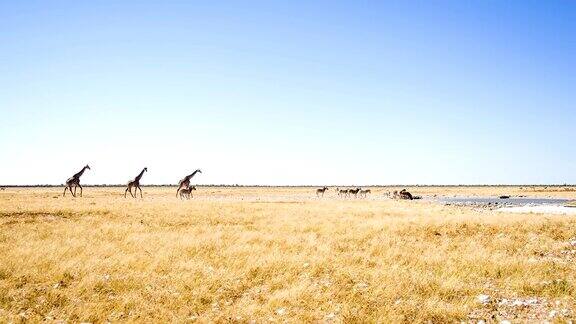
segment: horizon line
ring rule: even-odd
[[[563,184],[381,184],[359,185],[341,184],[321,185],[276,185],[254,184],[197,184],[194,186],[207,187],[271,187],[269,188],[280,187],[294,188],[301,187],[384,187],[464,187],[575,187],[576,184],[568,184]],[[62,187],[66,184],[36,184],[32,185],[26,184],[21,185],[0,185],[1,188],[29,188],[42,187],[47,188]],[[126,187],[126,184],[87,184],[82,187]],[[142,187],[175,187],[179,184],[148,184],[146,185],[142,185]]]

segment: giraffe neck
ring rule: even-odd
[[[198,171],[194,171],[193,173],[187,176],[186,175],[186,180],[190,180]]]
[[[143,175],[143,174],[145,171],[145,170],[144,168],[136,178],[137,181],[139,181]]]
[[[82,168],[82,170],[75,174],[74,177],[75,178],[80,178],[84,172],[85,172],[86,168],[87,167]]]

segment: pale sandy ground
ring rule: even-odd
[[[528,205],[530,206],[509,207],[496,210],[500,212],[511,213],[522,213],[543,214],[549,214],[572,215],[576,215],[576,207],[554,206],[532,206]]]

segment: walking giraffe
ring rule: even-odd
[[[202,173],[201,170],[198,169],[193,172],[193,173],[186,176],[186,177],[179,181],[179,186],[177,190],[176,197],[178,197],[178,195],[179,191],[183,188],[188,188],[190,185],[190,179],[198,173]]]
[[[80,187],[81,191],[80,193],[80,197],[82,197],[82,187],[80,184],[80,177],[82,176],[86,169],[90,169],[89,165],[85,165],[81,170],[66,181],[65,189],[63,195],[64,197],[67,190],[70,190],[70,193],[74,196],[72,197],[76,197],[76,187]],[[72,186],[74,186],[74,193],[72,190]]]
[[[147,172],[147,167],[145,167],[135,178],[135,179],[129,182],[125,191],[125,199],[126,197],[126,192],[130,191],[131,197],[136,198],[137,194],[137,190],[139,189],[141,194],[141,198],[143,198],[142,191],[140,187],[140,180],[145,172]],[[134,195],[132,195],[132,191],[131,190],[133,186],[135,188]]]

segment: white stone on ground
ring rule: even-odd
[[[483,304],[487,304],[489,303],[491,299],[490,296],[483,294],[482,294],[477,297],[478,301],[482,303]]]

